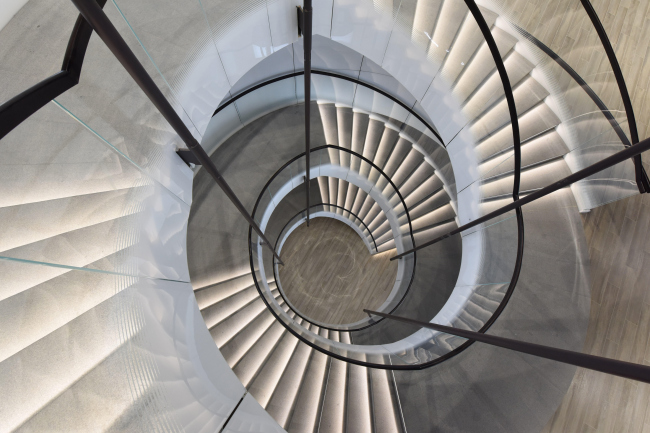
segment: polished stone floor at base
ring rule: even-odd
[[[280,267],[279,276],[285,294],[291,303],[306,317],[321,322],[331,324],[341,324],[352,323],[365,317],[364,308],[374,309],[383,304],[393,287],[397,273],[397,262],[391,262],[390,258],[394,253],[390,251],[374,255],[370,254],[365,244],[356,232],[344,223],[331,218],[314,218],[308,228],[305,223],[291,233],[283,247],[281,253],[285,266]]]

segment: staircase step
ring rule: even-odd
[[[374,161],[376,153],[383,136],[385,128],[385,123],[374,114],[369,116],[369,120],[366,138],[364,143],[362,156],[370,161]],[[362,176],[368,178],[370,174],[371,165],[365,162],[361,162],[359,172]]]
[[[357,110],[353,110],[351,146],[352,151],[360,155],[363,155],[364,146],[368,132],[368,129],[370,120],[367,114]],[[360,158],[353,158],[351,164],[352,170],[358,172],[360,168]]]
[[[264,408],[266,408],[276,387],[278,384],[299,342],[298,339],[286,330],[284,330],[280,339],[277,343],[272,352],[264,361],[259,371],[247,387],[250,393],[258,402]]]
[[[521,150],[522,168],[542,161],[548,161],[565,155],[568,151],[567,147],[562,139],[556,131],[553,129],[547,133],[537,136],[530,140],[522,144]],[[479,166],[479,172],[482,178],[497,176],[513,169],[514,160],[513,162],[514,151],[512,148],[490,158]]]
[[[317,431],[319,417],[323,399],[326,391],[325,386],[327,369],[330,357],[316,350],[312,350],[308,365],[296,399],[296,403],[290,418],[287,429],[287,433],[313,433]],[[329,333],[326,329],[321,329],[319,334],[327,339]]]
[[[254,284],[252,273],[245,273],[245,274],[230,278],[225,280],[199,287],[195,286],[193,282],[194,293],[200,310],[210,305],[215,304],[228,297]]]
[[[212,328],[216,325],[258,298],[259,294],[255,285],[254,284],[240,291],[235,294],[216,303],[201,309],[202,316],[208,328]]]
[[[135,213],[136,209],[129,208],[129,203],[132,198],[130,194],[137,193],[138,188],[127,188],[123,189],[55,199],[0,208],[0,252],[8,250],[47,239],[83,228],[113,220],[129,214]]]
[[[452,48],[452,45],[469,14],[467,6],[463,3],[451,1],[444,1],[441,8],[439,17],[430,42],[428,56],[435,65],[442,65]]]
[[[479,49],[461,75],[454,85],[454,92],[461,101],[466,101],[480,86],[488,77],[496,71],[496,67],[490,50],[487,44],[482,44]],[[494,27],[491,33],[503,58],[509,53],[516,43],[517,39],[498,27]]]
[[[400,433],[403,431],[401,425],[401,417],[399,411],[399,406],[395,400],[395,391],[393,379],[393,372],[388,370],[373,369],[369,369],[369,374],[371,386],[371,397],[373,418],[374,433]]]
[[[218,347],[221,347],[225,344],[258,316],[266,307],[262,299],[258,298],[221,322],[213,328],[209,328],[211,334]],[[275,297],[279,296],[279,291],[275,289],[272,293]]]
[[[350,107],[341,106],[337,104],[336,106],[337,120],[338,142],[340,146],[346,149],[351,149],[353,118],[352,108]],[[339,156],[342,167],[350,167],[350,154],[346,152],[340,151]]]
[[[13,431],[19,427],[39,427],[51,431],[42,422],[58,418],[51,415],[52,409],[68,409],[61,402],[71,404],[76,391],[92,389],[96,383],[88,383],[88,379],[99,378],[113,370],[104,369],[116,359],[119,366],[131,349],[126,342],[140,332],[141,324],[133,320],[132,326],[124,330],[120,340],[105,330],[115,328],[114,311],[122,311],[121,303],[128,302],[125,298],[130,291],[124,290],[33,343],[0,363],[0,384],[3,390],[3,403],[0,409],[0,427],[5,431]],[[98,421],[108,427],[116,417],[131,404],[131,397],[125,402],[123,393],[119,393],[115,401],[109,400]],[[142,387],[152,383],[144,378]],[[105,390],[109,397],[114,388]],[[61,424],[66,424],[66,419],[60,419]]]
[[[471,129],[472,133],[479,141],[483,140],[494,132],[510,124],[511,120],[507,102],[504,97],[502,100],[472,123]],[[549,95],[548,91],[535,80],[531,77],[529,77],[512,90],[518,115],[520,116],[539,104]]]
[[[317,179],[321,195],[322,203],[330,203],[329,194],[329,182],[328,178],[323,176],[319,176]]]
[[[305,378],[305,374],[311,353],[315,350],[303,343],[299,343],[296,348],[269,403],[266,408],[268,412],[278,423],[281,427],[286,428],[292,411],[296,404],[296,399],[302,382]],[[311,324],[311,332],[318,333],[318,328]]]
[[[485,43],[484,37],[472,15],[468,13],[466,16],[446,59],[444,63],[443,70],[439,73],[450,83],[454,83],[463,71],[468,65],[480,46]],[[495,13],[479,6],[486,22],[489,27],[492,27],[497,17]]]
[[[399,129],[391,124],[385,124],[384,132],[383,133],[373,160],[374,164],[381,169],[385,166],[388,159],[396,145],[399,138]],[[377,170],[370,170],[368,178],[372,183],[376,183],[381,176]]]
[[[372,433],[372,417],[370,403],[370,392],[368,380],[368,368],[349,363],[348,370],[348,377],[346,407],[346,432]]]
[[[519,117],[520,137],[522,142],[551,129],[558,125],[560,122],[556,115],[547,104],[543,103],[536,106],[523,115]],[[512,147],[512,130],[509,123],[507,126],[494,133],[478,144],[476,148],[477,154],[479,160],[484,160],[489,156]]]
[[[348,363],[333,358],[329,358],[329,365],[326,380],[326,387],[322,406],[318,431],[320,433],[343,433],[344,429],[346,400],[346,391],[347,373]],[[339,332],[333,331],[330,334],[330,339],[334,341],[339,341]]]
[[[463,111],[469,120],[477,118],[490,108],[495,103],[504,97],[504,91],[500,76],[495,70],[468,98],[463,105]],[[506,69],[511,87],[516,87],[518,83],[527,78],[535,66],[521,55],[515,51],[511,51],[509,55],[504,60],[504,65]]]
[[[571,174],[571,172],[563,159],[557,159],[539,166],[535,166],[532,169],[522,170],[520,191],[524,192],[538,189],[546,186]],[[513,183],[512,174],[504,177],[500,177],[493,181],[482,183],[481,190],[485,199],[492,199],[511,194]]]
[[[398,184],[399,191],[402,197],[407,197],[415,190],[429,179],[435,176],[435,170],[429,163],[419,158],[419,163],[416,167],[406,178],[401,184]],[[395,203],[394,197],[391,197],[391,203]]]

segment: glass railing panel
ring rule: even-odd
[[[577,199],[579,208],[584,211],[639,193],[635,176],[634,164],[632,160],[628,160],[606,169],[576,183],[571,186]],[[583,116],[589,119],[578,119],[575,123],[586,123],[594,125],[594,130],[585,131],[579,135],[591,137],[579,144],[565,156],[565,160],[573,172],[578,171],[596,163],[624,149],[624,146],[620,139],[621,132],[609,128],[609,122],[605,127],[598,128],[598,123],[594,121],[588,122],[593,117],[604,116],[600,113],[596,113],[597,116]]]
[[[463,260],[460,267],[458,281],[445,304],[438,312],[434,318],[424,320],[474,331],[478,331],[485,326],[506,296],[514,270],[517,251],[517,223],[514,217],[492,226],[464,235],[462,240],[463,246]],[[396,343],[382,345],[391,356],[391,361],[396,365],[416,365],[434,361],[462,345],[467,340],[431,330],[404,326],[400,334],[394,338],[405,338]],[[421,283],[417,278],[412,290],[417,291]],[[404,304],[404,309],[408,307],[409,297]],[[427,279],[429,285],[434,283]]]
[[[79,84],[55,99],[59,103],[146,172],[150,176],[189,204],[191,199],[189,186],[192,180],[192,171],[174,154],[176,149],[185,146],[171,127],[106,46],[102,40],[95,35],[90,40],[84,62]],[[112,21],[123,20],[113,6],[106,9]],[[189,123],[188,128],[199,141],[200,136],[195,128]],[[140,49],[141,60],[145,61],[144,53]],[[125,37],[133,39],[132,34],[126,33]],[[173,97],[167,89],[166,97]],[[163,84],[158,76],[158,84]],[[150,76],[153,68],[149,66]]]
[[[463,245],[463,263],[458,281],[457,287],[481,285],[486,284],[504,284],[509,282],[514,271],[518,246],[518,235],[517,220],[515,211],[510,211],[502,216],[498,221],[488,221],[481,227],[470,228],[461,234]]]
[[[316,178],[321,176],[321,172],[320,167],[329,161],[329,153],[325,150],[318,150],[310,152],[310,177],[313,182],[318,182]],[[302,166],[298,165],[298,166],[294,168],[293,164],[291,168],[292,175],[296,181],[300,181],[299,177],[301,172],[305,172],[304,171],[305,166],[303,162]]]
[[[0,358],[3,363],[3,379],[4,413],[1,423],[3,429],[8,431],[21,428],[32,430],[49,429],[40,421],[64,390],[72,393],[81,392],[91,399],[105,400],[115,398],[130,404],[133,398],[129,384],[134,378],[124,366],[133,352],[126,347],[143,337],[144,319],[133,321],[134,289],[140,279],[57,267],[0,260],[2,279],[2,329],[8,332],[1,335]],[[153,377],[137,377],[141,386],[139,393],[155,388]],[[104,412],[118,417],[125,406],[111,405]],[[145,372],[150,366],[143,362],[135,361]],[[48,418],[53,422],[62,422],[55,414]],[[110,381],[110,392],[104,389]]]
[[[4,102],[53,75],[60,72],[68,44],[77,20],[79,12],[69,0],[54,0],[47,2],[34,2],[24,5],[0,32],[0,40],[2,40],[2,52],[0,56],[2,67],[0,74],[0,103]]]
[[[551,126],[522,142],[522,170],[526,171],[537,166],[536,175],[541,182],[533,185],[537,188],[546,186],[558,179],[550,173],[554,170],[559,173],[562,165],[559,161],[564,159],[573,173],[624,149],[620,136],[627,122],[623,112],[595,112],[584,114],[565,121],[557,126]],[[496,153],[486,159],[479,168],[479,178],[475,181],[481,185],[507,177],[512,172],[514,164],[514,147]],[[619,172],[627,179],[634,181],[634,172],[633,167],[629,173]],[[531,176],[531,172],[522,174],[522,178],[525,182]],[[612,124],[620,127],[619,132],[612,128]],[[596,151],[596,147],[606,142],[608,146],[600,146]],[[521,192],[525,192],[525,184]],[[542,165],[548,165],[546,170]],[[568,171],[561,174],[568,175]]]
[[[446,176],[448,182],[456,181],[456,189],[460,199],[460,193],[481,177],[482,166],[488,158],[513,147],[512,121],[504,87],[493,56],[478,27],[476,20],[469,12],[459,31],[459,35],[467,35],[467,43],[456,43],[452,46],[432,87],[442,93],[451,92],[455,97],[454,101],[463,115],[454,115],[452,110],[444,110],[439,112],[442,137],[448,137],[446,145],[450,160],[453,164],[464,168]],[[506,57],[511,47],[510,41],[498,33],[490,35],[495,38],[501,61]],[[532,101],[515,93],[516,104],[518,113],[524,113]],[[486,14],[485,19],[489,21],[494,19],[493,14]],[[515,169],[511,163],[505,172]],[[498,193],[503,194],[505,189],[500,188]],[[508,190],[512,192],[512,184]]]
[[[214,43],[218,52],[230,84],[233,85],[238,81],[254,66],[264,58],[271,55],[276,49],[271,34],[271,27],[268,8],[265,3],[252,0],[246,0],[231,4],[225,4],[218,0],[202,0],[200,3],[204,9],[211,32]],[[279,43],[276,38],[275,43]]]
[[[291,77],[268,85],[260,88],[255,91],[243,96],[234,102],[241,120],[245,125],[264,115],[285,107],[297,104],[296,85],[295,77]],[[299,108],[304,110],[304,106]]]
[[[623,109],[622,101],[612,69],[603,46],[595,28],[585,10],[580,0],[570,0],[568,1],[547,3],[532,16],[519,19],[512,23],[518,27],[521,34],[525,37],[529,35],[540,41],[561,58],[578,74],[605,104],[609,110]],[[513,8],[508,5],[505,12]]]
[[[52,101],[4,137],[0,144],[5,156],[2,182],[4,215],[2,256],[35,262],[43,262],[78,268],[84,268],[135,276],[144,276],[185,281],[190,280],[183,259],[189,206],[163,186],[101,136],[81,122],[59,105]],[[146,231],[157,226],[157,236],[150,236]]]
[[[369,88],[359,85],[356,90],[352,107],[369,113],[373,113],[388,117],[396,120],[399,122],[404,122],[408,116],[409,112],[389,98],[380,94]]]
[[[334,103],[341,104],[345,106],[352,106],[355,93],[360,86],[353,82],[333,77],[316,74],[311,74],[311,101],[328,101]],[[304,76],[300,76],[296,83],[300,87],[302,98],[304,100]]]
[[[229,86],[220,58],[210,37],[208,26],[200,2],[184,0],[175,3],[147,1],[137,5],[123,0],[116,0],[105,8],[114,24],[146,67],[151,67],[150,76],[155,76],[160,82],[159,87],[165,89],[175,102],[175,109],[188,126],[192,125],[201,136],[206,129],[215,108],[220,100],[228,94]]]
[[[215,115],[211,119],[209,125],[204,134],[200,143],[208,155],[212,155],[213,152],[234,133],[243,127],[240,117],[234,104],[228,104]],[[219,167],[219,161],[212,161]]]

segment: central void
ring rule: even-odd
[[[344,223],[332,218],[320,217],[311,220],[309,227],[304,223],[291,233],[283,245],[281,253],[285,265],[279,267],[279,277],[285,295],[301,314],[312,320],[328,324],[337,325],[353,323],[367,317],[363,309],[376,309],[384,303],[394,286],[397,274],[397,261],[389,261],[395,251],[371,255],[366,245],[356,232]]]

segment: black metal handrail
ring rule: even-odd
[[[78,83],[80,73],[84,55],[92,31],[86,20],[80,16],[75,25],[68,47],[61,71],[9,100],[0,106],[0,139],[33,114],[53,99]],[[604,45],[618,83],[622,98],[625,106],[635,151],[626,153],[623,151],[613,156],[625,154],[635,156],[646,150],[647,146],[642,149],[637,149],[648,140],[637,143],[638,135],[631,103],[620,68],[603,27],[588,0],[581,0]],[[523,220],[520,206],[515,207],[519,224],[520,233],[523,237]],[[478,21],[484,21],[473,0],[466,0],[468,7],[476,9],[478,15],[473,13]],[[416,114],[409,109],[412,114],[421,121],[439,138],[437,132],[433,129]],[[106,0],[96,0],[96,4],[103,8]],[[392,99],[392,97],[379,89],[372,89]],[[647,175],[645,179],[641,178],[641,185],[647,185]],[[249,225],[249,238],[253,227],[254,222]],[[72,0],[76,5],[80,5],[82,0]],[[346,76],[340,78],[355,81]],[[330,72],[322,75],[332,75]],[[511,111],[511,118],[515,119]],[[294,76],[302,74],[297,72]],[[584,170],[592,168],[595,164]],[[637,177],[637,185],[640,182]],[[520,245],[522,240],[520,236]]]
[[[386,175],[381,168],[380,168],[370,160],[355,152],[349,149],[333,145],[323,145],[311,149],[311,153],[325,149],[334,149],[348,153],[359,158],[367,163],[383,176],[389,183],[397,194],[404,209],[405,215],[407,219],[412,244],[415,245],[412,224],[409,212],[403,197],[394,183],[391,178]],[[256,201],[252,214],[254,218],[258,210],[258,206],[273,180],[286,168],[292,163],[304,156],[304,152],[293,157],[280,167],[269,179],[262,189]],[[264,298],[256,278],[251,248],[252,232],[249,226],[249,251],[251,262],[251,268],[256,285],[261,297]],[[409,292],[414,280],[415,272],[413,272],[410,279],[407,289],[400,300],[390,312],[394,312],[403,302]],[[380,322],[382,320],[377,320],[372,323],[361,328],[345,331],[360,331]],[[417,262],[417,255],[413,256],[413,269],[415,269]],[[273,312],[268,303],[267,308]],[[324,327],[317,324],[315,324],[320,327]]]
[[[302,10],[302,28],[301,32],[304,37],[303,45],[304,51],[304,87],[305,101],[311,101],[311,62],[312,40],[312,0],[304,0],[304,6]],[[305,179],[306,221],[308,227],[309,225],[310,199],[310,178],[309,174],[310,168],[310,136],[311,116],[310,111],[311,107],[311,103],[305,103],[304,106],[305,119],[304,117],[305,131],[305,160],[306,174]]]
[[[0,105],[0,140],[24,121],[54,99],[79,83],[80,76],[87,47],[93,30],[83,16],[79,14],[70,36],[60,71],[17,95]],[[106,0],[95,0],[101,9],[105,6]]]
[[[545,54],[557,63],[586,93],[602,113],[608,121],[625,147],[631,146],[632,144],[618,122],[603,101],[581,76],[561,57],[542,42],[524,29],[514,24],[512,25],[528,40]],[[637,185],[640,193],[650,192],[650,183],[640,160],[640,155],[632,159],[635,165],[635,173]],[[635,122],[634,115],[630,105],[631,118],[627,113],[627,105],[626,108],[626,114],[629,125],[630,121]],[[636,124],[630,127],[630,131],[635,130],[634,134],[630,134],[637,139],[633,142],[638,143],[638,135],[636,132]]]
[[[628,125],[630,130],[632,145],[638,144],[639,139],[633,107],[625,81],[624,77],[613,48],[605,30],[593,6],[589,0],[581,0],[582,5],[590,19],[597,33],[605,51],[616,80],[623,103],[628,121]],[[643,168],[640,154],[634,158],[636,180],[640,193],[650,192],[650,182]]]
[[[410,107],[398,98],[383,90],[364,81],[333,72],[321,70],[316,70],[312,69],[310,74],[327,76],[355,83],[367,88],[388,98],[409,112],[409,114],[417,119],[437,138],[442,146],[446,148],[444,141],[435,128],[428,123],[424,118],[418,114]],[[285,74],[268,80],[253,86],[237,94],[226,101],[221,103],[212,116],[213,117],[235,101],[263,87],[280,81],[298,76],[304,75],[304,71],[297,71],[297,72]]]
[[[541,198],[597,173],[613,166],[642,153],[650,148],[650,138],[640,142],[633,146],[627,147],[620,151],[606,158],[534,192],[529,194],[522,198],[506,205],[484,216],[470,222],[439,237],[425,243],[401,254],[394,256],[391,260],[397,259],[421,249],[439,242],[449,237],[482,223],[490,220],[512,210],[517,210],[526,204]]]
[[[512,194],[514,200],[518,200],[520,187],[521,165],[521,144],[517,110],[511,84],[502,58],[497,45],[490,28],[474,0],[464,0],[478,25],[483,35],[497,69],[502,85],[506,99],[510,115],[514,150],[514,165],[513,188]]]
[[[491,345],[555,361],[643,382],[650,383],[650,366],[622,361],[543,345],[465,330],[433,323],[419,321],[408,318],[363,309],[367,313],[413,325],[422,328],[426,328]]]

